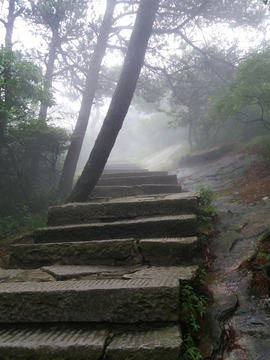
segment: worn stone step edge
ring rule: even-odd
[[[162,184],[150,185],[146,184],[146,185],[122,186],[116,186],[118,185],[110,186],[96,186],[90,195],[89,200],[91,201],[95,198],[116,198],[130,196],[148,195],[155,194],[179,193],[183,190],[181,185],[170,185]]]
[[[159,360],[163,359],[170,360],[176,360],[179,358],[180,350],[182,343],[182,335],[180,329],[176,326],[168,328],[152,330],[143,333],[137,332],[125,332],[116,335],[106,349],[105,354],[110,360],[124,360],[128,359],[137,360]]]
[[[73,278],[87,279],[90,276],[96,279],[103,279],[102,277],[111,279],[116,277],[127,280],[136,279],[151,279],[156,280],[164,278],[172,278],[182,280],[192,281],[196,276],[198,269],[198,265],[190,266],[182,266],[158,267],[152,266],[128,267],[124,268],[122,267],[82,266],[67,266],[55,265],[53,266],[46,266],[42,267],[43,271],[53,276],[56,280],[61,281]]]
[[[109,338],[109,329],[93,330],[88,327],[81,326],[80,328],[71,324],[62,326],[53,324],[49,326],[41,326],[32,325],[22,326],[22,324],[16,324],[16,327],[4,329],[0,326],[0,360],[26,360],[30,358],[37,360],[74,359],[80,359],[99,360],[103,355],[105,350],[106,342]]]
[[[129,177],[148,176],[167,176],[168,174],[168,172],[162,171],[144,171],[140,169],[139,169],[136,171],[128,170],[125,172],[104,173],[100,177],[102,178],[114,178]]]
[[[114,177],[110,177],[100,178],[97,184],[98,186],[119,185],[132,185],[153,184],[178,184],[177,176],[175,175],[147,175],[145,176],[136,176],[118,177],[120,178]]]
[[[114,199],[103,202],[72,203],[60,206],[50,207],[48,211],[48,226],[54,226],[68,224],[72,224],[87,223],[95,221],[97,222],[97,219],[107,218],[120,219],[142,216],[165,215],[188,214],[197,212],[198,204],[200,197],[198,193],[194,192],[188,193],[166,194],[155,196],[149,196],[129,197],[118,199]]]
[[[55,264],[64,265],[117,265],[136,264],[146,262],[151,265],[182,265],[194,263],[198,258],[199,241],[197,237],[187,237],[185,238],[168,238],[146,239],[137,240],[133,239],[120,239],[79,242],[48,243],[44,244],[16,244],[10,246],[10,255],[9,268],[37,268],[42,266]]]
[[[107,329],[101,329],[95,330],[88,326],[83,326],[52,324],[49,326],[41,326],[16,324],[16,327],[10,328],[0,328],[0,348],[1,360],[25,360],[31,358],[38,360],[54,360],[60,358],[63,360],[75,360],[79,359],[92,360],[98,360],[103,359],[104,355],[110,358],[119,360],[124,359],[131,358],[135,360],[159,360],[163,358],[169,360],[173,360],[178,359],[182,340],[182,335],[178,326],[160,328],[137,331],[123,331],[119,332]]]
[[[134,238],[138,239],[147,238],[170,237],[177,237],[196,236],[197,228],[197,217],[194,213],[187,215],[182,215],[162,216],[150,217],[132,220],[126,220],[110,222],[60,226],[48,227],[37,229],[32,232],[32,238],[35,243],[45,243],[68,242],[113,239]]]
[[[0,323],[33,322],[101,322],[136,323],[142,321],[179,321],[179,307],[180,287],[179,280],[173,277],[168,278],[120,280],[116,279],[94,280],[76,280],[49,282],[42,282],[2,283],[0,289]]]

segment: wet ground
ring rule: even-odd
[[[256,290],[252,285],[253,272],[245,266],[245,259],[252,257],[256,252],[257,245],[263,235],[269,231],[270,221],[270,172],[256,160],[256,154],[249,157],[240,153],[231,153],[221,159],[191,167],[184,168],[177,171],[178,178],[184,190],[195,190],[199,184],[207,185],[211,184],[217,195],[214,203],[220,214],[216,226],[217,233],[210,245],[211,254],[214,259],[206,277],[206,284],[213,294],[214,303],[209,313],[209,331],[203,335],[201,343],[201,351],[204,359],[240,360],[244,359],[255,360],[270,360],[270,299]]]

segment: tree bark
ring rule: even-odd
[[[54,70],[54,66],[57,55],[56,56],[57,51],[57,47],[59,39],[58,34],[58,27],[54,29],[52,29],[52,33],[53,33],[50,45],[49,55],[48,62],[46,66],[45,81],[44,87],[44,91],[49,90],[52,86],[53,74]],[[42,102],[40,106],[39,115],[39,120],[43,120],[45,122],[47,115],[48,108],[48,104]]]
[[[76,168],[83,142],[87,127],[96,90],[98,86],[98,78],[103,58],[104,57],[111,28],[114,9],[118,0],[107,0],[107,5],[102,24],[101,25],[99,34],[90,64],[86,78],[85,89],[84,89],[82,101],[75,129],[74,130],[71,141],[64,164],[60,180],[58,185],[60,193],[63,197],[70,193]]]
[[[0,20],[4,25],[6,30],[5,39],[5,47],[10,51],[12,51],[12,45],[13,47],[12,39],[14,27],[14,23],[16,19],[16,18],[20,16],[24,10],[24,7],[20,7],[16,12],[15,5],[15,0],[10,0],[9,2],[8,13],[7,22],[2,19],[0,19]],[[8,114],[7,110],[3,110],[5,111],[1,112],[0,119],[0,153],[3,146],[5,134],[6,124],[7,124]],[[5,76],[4,81],[6,85],[11,76],[9,69],[7,69],[5,73]],[[5,103],[8,103],[10,94],[10,90],[7,86],[6,88],[5,97]]]
[[[67,200],[67,202],[73,202],[86,201],[89,195],[94,188],[104,168],[111,151],[113,147],[126,115],[132,99],[144,60],[145,54],[160,0],[141,0],[126,56],[121,73],[106,116],[104,122],[88,160],[80,177],[76,185]]]
[[[51,89],[52,85],[53,75],[56,57],[57,57],[57,47],[59,39],[58,33],[59,29],[59,23],[52,31],[52,38],[50,44],[49,56],[47,65],[46,66],[45,80],[44,87],[44,91]],[[32,184],[29,183],[29,186],[27,190],[31,196],[33,194],[34,190],[33,184],[37,184],[38,174],[40,169],[41,149],[38,149],[33,155],[31,160],[29,173],[30,173],[32,180]],[[47,114],[48,110],[48,104],[45,102],[41,102],[39,112],[38,119],[46,123]]]
[[[5,24],[6,31],[5,38],[5,46],[10,48],[11,50],[12,48],[12,38],[14,26],[15,16],[15,0],[10,0],[9,3],[9,10],[7,22]]]

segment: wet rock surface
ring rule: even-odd
[[[252,162],[256,159],[255,155],[248,156],[244,153],[230,154],[219,159],[218,159],[207,162],[203,161],[193,166],[183,166],[176,171],[179,184],[182,185],[183,191],[195,191],[200,183],[212,186],[213,190],[221,190],[230,186],[236,181],[242,178]]]
[[[270,310],[262,306],[262,302],[259,294],[254,294],[251,285],[252,274],[246,269],[241,270],[239,267],[243,262],[245,256],[250,257],[254,251],[259,236],[264,233],[269,223],[269,215],[270,205],[264,203],[253,205],[230,203],[231,197],[224,197],[216,200],[215,204],[219,210],[219,222],[217,225],[218,234],[212,243],[212,251],[216,258],[213,263],[207,281],[209,288],[215,295],[236,296],[238,300],[238,306],[234,314],[223,323],[224,331],[230,332],[234,331],[234,338],[231,343],[227,344],[228,350],[225,350],[224,359],[241,359],[240,353],[243,359],[269,359],[270,339]],[[229,350],[233,350],[233,347],[239,350],[234,354]]]
[[[252,273],[240,265],[244,262],[244,257],[251,257],[255,251],[255,247],[259,237],[269,230],[270,218],[270,203],[264,199],[259,199],[251,204],[237,202],[237,192],[229,195],[218,197],[214,203],[219,213],[219,218],[216,226],[217,234],[210,244],[212,254],[214,259],[206,278],[206,284],[213,294],[214,302],[208,313],[208,329],[201,338],[201,351],[204,359],[219,360],[240,360],[244,359],[257,360],[265,360],[270,358],[270,303],[268,298],[264,298],[251,287]],[[195,190],[199,184],[207,185],[211,184],[213,190],[224,190],[243,177],[253,161],[257,158],[254,156],[247,158],[245,154],[230,154],[220,159],[213,161],[179,169],[176,174],[184,190],[191,191]]]

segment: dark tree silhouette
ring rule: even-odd
[[[82,145],[86,131],[96,91],[98,87],[98,78],[103,58],[104,57],[111,28],[113,13],[117,0],[107,0],[107,5],[97,42],[89,67],[86,78],[85,87],[83,94],[82,101],[75,129],[74,130],[68,152],[64,164],[59,184],[59,190],[62,196],[66,196],[71,190],[74,176]]]
[[[89,195],[94,188],[104,168],[122,125],[130,105],[143,64],[148,43],[152,30],[153,25],[160,0],[141,0],[133,30],[131,36],[127,52],[121,73],[106,116],[104,120],[103,125],[97,138],[88,160],[78,181],[66,202],[75,202],[86,201]]]

